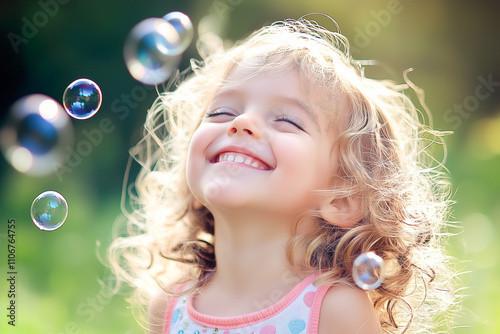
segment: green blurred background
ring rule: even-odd
[[[223,37],[234,40],[239,39],[265,24],[288,17],[295,18],[309,12],[322,12],[334,17],[355,48],[353,55],[359,59],[375,59],[386,66],[366,69],[367,76],[386,77],[402,83],[402,71],[410,67],[415,68],[409,77],[423,89],[437,129],[455,131],[447,137],[448,157],[446,164],[451,174],[455,204],[451,219],[462,222],[450,232],[460,234],[450,240],[449,250],[459,261],[466,297],[463,311],[457,318],[454,333],[500,333],[500,267],[499,263],[500,209],[500,1],[433,0],[345,1],[323,0],[216,0],[198,1],[62,0],[38,31],[15,49],[7,37],[10,32],[22,36],[23,25],[44,10],[45,5],[57,0],[0,2],[0,86],[0,111],[3,119],[10,105],[20,97],[34,93],[46,94],[60,101],[65,87],[76,78],[90,78],[99,84],[104,96],[101,110],[93,118],[83,121],[72,120],[75,130],[75,143],[85,139],[81,131],[96,129],[104,118],[111,119],[114,128],[75,168],[59,177],[55,175],[37,178],[18,173],[2,157],[0,161],[0,267],[0,333],[113,333],[134,334],[143,332],[133,319],[123,296],[105,298],[97,280],[105,280],[109,273],[99,260],[110,241],[112,224],[120,214],[121,189],[129,148],[139,140],[146,111],[157,94],[131,78],[124,64],[122,53],[125,37],[135,24],[148,17],[160,17],[170,11],[179,10],[190,16],[195,26],[205,15],[212,14],[221,24]],[[51,232],[40,232],[30,220],[29,208],[34,198],[44,190],[56,190],[63,194],[69,203],[69,217],[61,229]],[[7,219],[16,219],[17,280],[16,297],[16,327],[7,325]],[[185,54],[180,68],[186,68],[190,58],[199,58],[193,43]],[[122,101],[124,94],[138,97],[128,106]],[[125,107],[129,114],[117,113],[117,106]]]

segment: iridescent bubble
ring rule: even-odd
[[[47,231],[52,231],[59,228],[66,220],[68,213],[68,205],[64,197],[56,191],[46,191],[37,196],[33,202],[30,211],[33,222],[40,230]]]
[[[68,117],[61,105],[51,98],[40,94],[34,94],[19,99],[11,106],[6,124],[0,131],[0,142],[2,151],[6,159],[14,168],[20,172],[36,176],[44,176],[56,171],[60,167],[64,152],[63,148],[73,143],[73,129]]]
[[[385,266],[384,262],[381,257],[373,252],[369,252],[359,255],[354,261],[352,274],[355,282],[359,287],[365,290],[372,290],[378,288],[382,283],[385,277]]]
[[[102,94],[99,86],[92,80],[83,78],[74,81],[66,88],[63,94],[63,105],[67,113],[74,118],[79,119],[87,119],[95,115],[98,111],[102,102]]]
[[[142,21],[133,27],[126,40],[124,47],[124,56],[126,65],[131,75],[137,80],[145,84],[149,84],[153,85],[161,83],[167,80],[178,66],[180,62],[180,55],[177,51],[180,44],[180,36],[174,26],[165,20],[160,18],[149,18]]]
[[[171,54],[180,54],[184,52],[193,40],[194,35],[194,31],[192,23],[189,17],[185,14],[181,12],[175,11],[167,14],[162,18],[170,23],[176,30],[179,36],[178,43],[171,46],[170,49]]]

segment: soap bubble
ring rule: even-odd
[[[352,274],[355,282],[359,287],[365,290],[372,290],[378,288],[382,283],[385,277],[385,265],[383,259],[373,252],[368,252],[360,255],[355,259],[353,266],[353,270]]]
[[[125,42],[124,49],[124,56],[126,65],[131,75],[137,80],[145,84],[149,84],[153,85],[161,83],[167,80],[178,66],[180,62],[180,56],[178,52],[178,46],[180,43],[180,35],[172,24],[161,18],[149,18],[142,21],[133,27]]]
[[[40,230],[47,231],[52,231],[59,228],[66,220],[68,213],[68,205],[64,197],[56,191],[46,191],[37,196],[33,202],[30,211],[33,222]]]
[[[102,94],[98,85],[92,80],[82,78],[74,81],[65,89],[63,96],[63,105],[67,113],[74,118],[79,119],[87,119],[95,115],[101,106],[102,100]]]
[[[179,36],[179,39],[177,44],[171,46],[170,51],[173,54],[180,54],[184,52],[193,40],[194,35],[194,31],[192,23],[189,17],[185,14],[181,12],[175,11],[167,14],[162,18],[170,23],[176,30]]]
[[[57,170],[64,153],[63,148],[73,142],[73,129],[68,117],[61,105],[51,98],[40,94],[33,94],[19,99],[11,106],[6,124],[0,131],[0,143],[2,151],[6,159],[14,168],[20,172],[35,176],[42,176],[47,175]]]

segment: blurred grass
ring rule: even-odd
[[[447,138],[449,152],[446,164],[451,174],[455,202],[452,220],[464,222],[451,231],[460,234],[450,240],[449,251],[459,259],[464,274],[460,276],[467,289],[463,313],[455,320],[460,327],[452,332],[489,334],[500,333],[500,284],[499,245],[496,241],[500,236],[500,94],[495,90],[474,109],[457,119],[450,119],[455,105],[463,105],[469,96],[474,96],[480,77],[500,81],[500,28],[500,5],[499,1],[407,0],[378,1],[358,0],[348,1],[251,0],[177,1],[74,1],[59,6],[58,10],[28,43],[19,45],[19,53],[14,52],[6,36],[10,31],[20,35],[24,17],[29,19],[41,10],[40,3],[31,1],[0,2],[0,32],[2,36],[0,71],[0,110],[2,117],[12,102],[29,93],[43,93],[59,100],[65,87],[76,78],[87,77],[99,83],[104,95],[103,106],[96,116],[86,121],[74,122],[76,142],[84,138],[81,131],[97,128],[100,120],[108,117],[116,127],[77,167],[64,175],[62,182],[54,175],[43,178],[35,178],[17,173],[1,157],[0,166],[1,258],[6,259],[6,221],[16,219],[17,302],[16,327],[8,326],[4,314],[0,323],[0,333],[141,333],[122,296],[106,299],[97,280],[106,280],[108,272],[98,259],[111,240],[111,226],[120,213],[120,191],[129,147],[139,140],[145,113],[155,96],[152,91],[123,119],[111,110],[112,103],[139,86],[127,73],[122,56],[123,43],[129,30],[142,19],[179,9],[189,15],[196,26],[200,19],[209,13],[216,15],[222,24],[222,36],[234,40],[244,37],[264,24],[289,17],[296,18],[308,12],[324,12],[335,18],[353,44],[360,32],[371,33],[366,44],[353,55],[360,59],[375,59],[386,66],[367,69],[367,76],[386,77],[402,82],[402,70],[412,67],[411,79],[426,92],[426,101],[432,112],[436,129],[456,131]],[[59,191],[68,199],[70,213],[66,223],[56,232],[40,232],[30,221],[29,208],[33,199],[41,192],[49,189]],[[399,10],[383,24],[376,20],[382,10],[388,10],[392,3]],[[0,304],[4,310],[7,301],[5,279],[1,279]],[[190,57],[198,58],[193,44],[185,55],[181,67],[186,68]],[[95,244],[98,240],[102,245],[99,250]]]

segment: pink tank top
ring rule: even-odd
[[[194,309],[191,295],[184,297],[175,297],[171,299],[167,308],[164,330],[163,334],[287,334],[318,334],[318,329],[321,305],[323,298],[330,287],[326,285],[317,287],[312,283],[318,274],[313,274],[302,281],[275,304],[257,312],[234,317],[217,317],[201,314]]]

